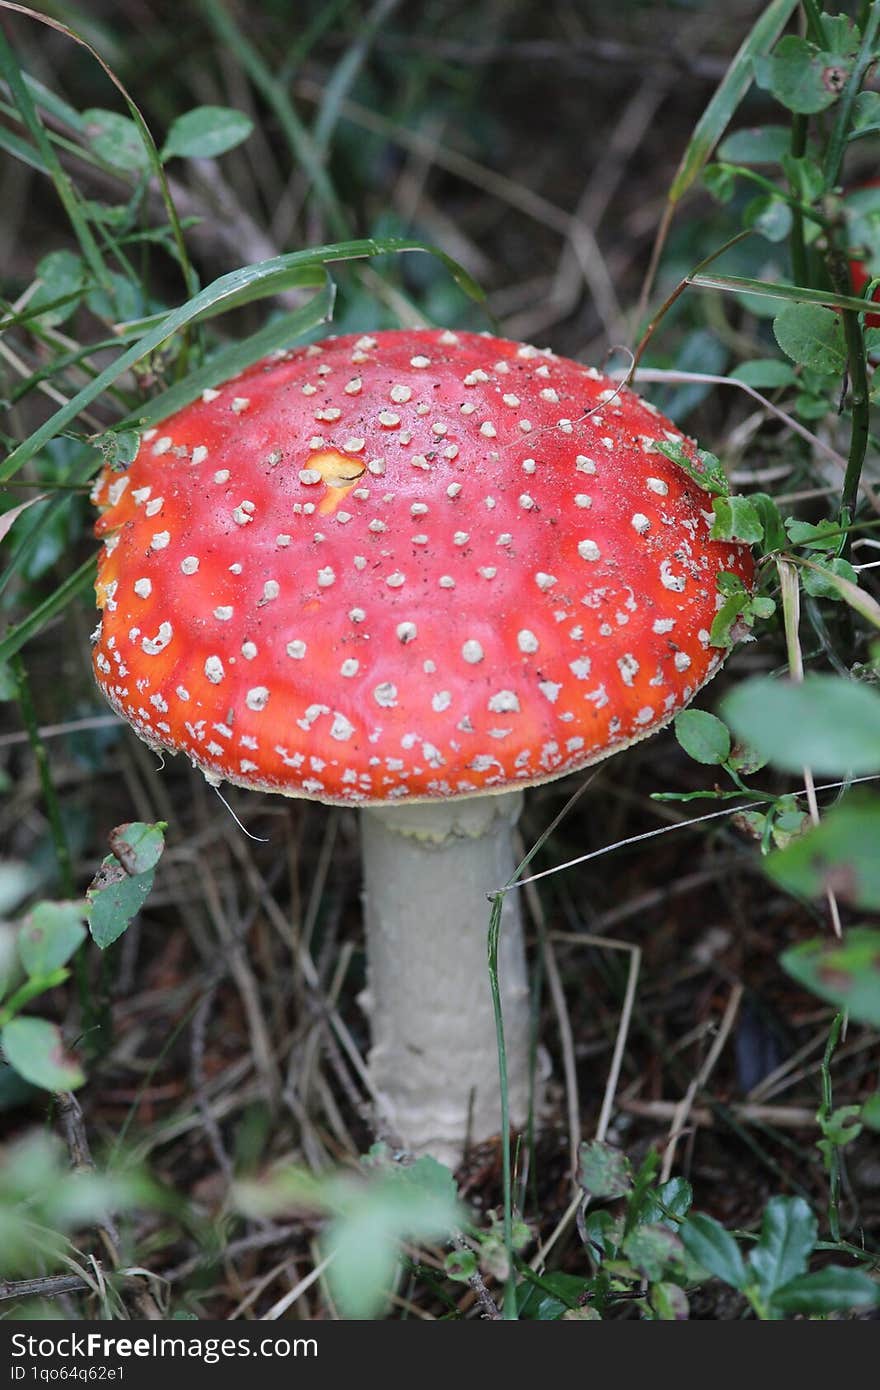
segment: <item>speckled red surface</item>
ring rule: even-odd
[[[655,447],[682,434],[650,406],[589,368],[496,338],[431,330],[334,339],[263,362],[144,434],[138,455],[124,475],[104,470],[95,488],[101,551],[97,592],[102,614],[94,651],[96,677],[112,706],[152,745],[186,753],[209,777],[343,804],[476,793],[542,781],[591,763],[667,721],[714,672],[724,653],[709,644],[719,570],[752,582],[752,559],[746,546],[708,539],[711,498]]]

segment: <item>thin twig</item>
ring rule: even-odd
[[[739,1009],[744,990],[742,984],[738,983],[733,987],[715,1039],[699,1071],[690,1084],[685,1095],[677,1106],[671,1121],[669,1137],[663,1158],[660,1180],[665,1183],[671,1175],[677,1144],[692,1108],[694,1099],[711,1074],[726,1043]]]

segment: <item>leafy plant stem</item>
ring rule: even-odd
[[[821,1066],[822,1099],[817,1118],[821,1126],[831,1116],[833,1091],[830,1068],[834,1053],[840,1039],[846,1015],[842,1011],[834,1016],[826,1045]],[[828,1140],[824,1150],[826,1166],[829,1176],[828,1221],[833,1241],[840,1241],[839,1205],[841,1178],[839,1146]]]
[[[30,1000],[63,983],[69,976],[69,972],[64,966],[48,975],[43,975],[28,980],[8,998],[0,1011],[0,1028],[4,1027]]]
[[[870,9],[865,25],[858,54],[849,79],[838,103],[836,120],[827,147],[824,168],[826,188],[832,189],[838,184],[844,154],[850,129],[853,104],[860,90],[867,70],[876,60],[875,48],[880,27],[880,6],[873,4]]]
[[[787,194],[771,180],[750,169],[720,162],[714,167],[734,173],[737,177],[748,181],[763,189],[775,198],[787,204],[801,218],[801,232],[803,218],[807,218],[827,230],[833,225],[829,219],[791,193]]]
[[[827,40],[823,21],[816,0],[803,0],[803,7],[808,37],[822,49],[827,48]]]
[[[808,271],[803,214],[800,207],[792,206],[793,217],[790,247],[791,245],[792,277],[795,283],[804,284],[808,283]],[[792,115],[791,142],[791,155],[796,158],[801,158],[806,150],[808,123],[806,116],[797,113]]]
[[[845,309],[841,315],[847,352],[851,387],[851,404],[852,422],[850,444],[838,518],[843,530],[849,527],[857,507],[859,486],[867,449],[870,427],[869,385],[864,337],[858,314]],[[834,253],[828,258],[835,287],[844,293],[848,287],[848,271],[842,255]],[[843,536],[839,553],[845,556],[849,547],[848,535]]]
[[[645,329],[641,339],[634,352],[632,364],[622,385],[627,385],[634,375],[641,359],[654,333],[670,308],[706,266],[710,265],[728,250],[752,234],[752,229],[746,229],[732,237],[719,248],[701,261],[688,276],[681,280],[655,313]]]
[[[16,652],[11,658],[10,665],[16,684],[18,704],[35,760],[55,849],[63,891],[68,898],[74,895],[74,877],[70,850],[52,777],[46,746],[40,734],[26,669],[20,653]]]

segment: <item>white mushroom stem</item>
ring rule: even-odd
[[[365,810],[362,823],[369,986],[362,1000],[373,1025],[369,1070],[380,1101],[380,1121],[393,1139],[415,1154],[428,1153],[453,1167],[461,1160],[467,1142],[479,1142],[501,1131],[498,1051],[489,977],[487,947],[490,906],[486,895],[506,883],[514,868],[512,833],[523,803],[521,792],[451,801]],[[518,893],[505,895],[499,942],[499,968],[512,1126],[523,1127],[528,1111],[529,996]]]

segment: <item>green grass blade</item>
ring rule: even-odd
[[[70,602],[94,583],[97,561],[96,555],[90,555],[84,563],[64,580],[52,594],[39,604],[19,623],[10,628],[0,640],[0,664],[6,662],[55,617],[67,607]]]
[[[371,239],[338,243],[311,250],[292,253],[248,266],[224,275],[164,318],[163,322],[147,333],[96,377],[10,454],[0,469],[0,482],[8,480],[41,448],[64,429],[124,373],[182,329],[217,311],[234,307],[258,297],[256,290],[263,296],[274,294],[297,283],[297,273],[336,261],[367,258],[397,252],[414,251],[436,255],[464,290],[479,301],[483,300],[483,293],[473,280],[452,258],[420,241],[390,238],[381,240]]]
[[[0,149],[22,163],[43,174],[49,173],[45,163],[39,152],[30,144],[5,127],[0,127]]]
[[[356,35],[348,45],[325,85],[324,94],[313,129],[313,142],[322,157],[328,150],[339,116],[341,105],[350,91],[365,60],[376,35],[388,17],[399,4],[401,0],[377,0],[370,13],[361,21]]]
[[[741,277],[696,273],[687,277],[687,283],[698,288],[716,289],[732,293],[746,293],[776,299],[817,305],[860,313],[871,312],[872,303],[863,298],[841,295],[829,291]]]
[[[271,107],[287,140],[294,158],[305,170],[323,206],[334,235],[344,237],[350,235],[349,220],[337,196],[323,162],[310,133],[300,119],[288,95],[287,87],[276,78],[254,46],[250,43],[218,0],[202,0],[201,7],[210,25],[228,52],[234,53],[255,87]]]
[[[0,72],[7,84],[15,104],[52,180],[83,254],[97,282],[106,289],[110,289],[110,279],[99,248],[81,206],[78,195],[60,162],[39,116],[13,51],[0,28]]]
[[[261,358],[276,350],[289,347],[306,332],[331,319],[335,294],[335,285],[327,275],[323,288],[308,304],[273,320],[261,330],[242,341],[228,345],[217,352],[201,367],[133,413],[125,423],[149,425],[167,417],[193,400],[205,389],[230,379]]]
[[[24,73],[23,78],[32,94],[37,105],[46,111],[59,122],[75,132],[82,134],[85,128],[85,122],[79,112],[56,93],[30,74]]]
[[[17,543],[11,553],[5,570],[0,575],[0,597],[10,584],[21,572],[28,558],[39,545],[42,531],[51,524],[61,509],[70,504],[71,499],[79,493],[72,491],[60,491],[42,504],[40,516]],[[97,464],[94,448],[87,446],[77,452],[65,478],[65,483],[71,484],[75,488],[79,485],[86,485],[96,470]],[[41,486],[36,482],[35,487]]]
[[[668,194],[669,204],[676,205],[695,181],[753,82],[754,58],[767,54],[798,6],[798,0],[772,0],[756,21],[734,57],[726,74],[697,123]]]

